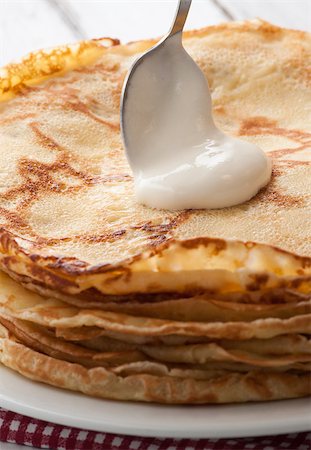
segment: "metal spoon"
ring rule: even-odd
[[[211,108],[211,98],[207,82],[203,73],[182,46],[182,31],[191,4],[191,0],[180,0],[173,26],[167,35],[154,47],[138,59],[134,64],[125,82],[121,106],[121,121],[122,133],[127,156],[134,175],[134,188],[137,201],[150,207],[162,209],[205,209],[229,207],[247,201],[269,182],[271,175],[271,163],[261,149],[255,145],[226,135],[214,125]]]
[[[137,59],[134,63],[125,79],[121,101],[121,131],[127,157],[134,174],[140,171],[142,165],[150,167],[150,153],[144,158],[144,149],[152,147],[155,158],[167,157],[167,145],[172,145],[176,148],[187,145],[191,146],[205,139],[207,134],[212,131],[215,135],[215,127],[211,115],[211,99],[206,79],[201,70],[184,49],[182,45],[182,31],[188,15],[192,0],[180,0],[172,27],[160,42]],[[174,112],[183,109],[182,118],[177,121]],[[209,122],[204,119],[210,117]]]

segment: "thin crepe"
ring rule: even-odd
[[[190,322],[143,317],[101,310],[80,309],[56,299],[46,298],[27,290],[3,273],[0,273],[1,284],[0,289],[0,313],[9,317],[31,321],[45,327],[58,328],[79,328],[83,331],[86,327],[97,328],[101,328],[106,331],[137,336],[163,336],[167,335],[202,336],[218,339],[224,338],[242,340],[256,338],[265,339],[284,334],[311,333],[311,313],[300,314],[286,318],[261,318],[247,322],[241,321]],[[306,306],[303,304],[303,313]]]
[[[122,376],[122,369],[118,374],[101,367],[88,369],[78,364],[74,364],[52,358],[34,351],[17,342],[10,335],[6,328],[0,325],[0,359],[1,363],[31,379],[56,386],[103,398],[168,403],[225,403],[272,400],[286,398],[296,398],[310,394],[310,376],[303,373],[292,374],[279,372],[255,371],[245,373],[228,373],[219,375],[219,371],[213,372],[205,379],[184,378],[176,376],[159,376],[142,373]],[[143,371],[140,366],[139,371]]]
[[[0,165],[0,227],[0,260],[3,269],[32,279],[30,287],[37,283],[60,292],[88,297],[90,292],[106,295],[123,295],[134,293],[176,292],[193,294],[198,291],[233,292],[275,288],[292,288],[310,294],[310,234],[310,118],[308,106],[311,102],[309,69],[311,62],[311,39],[308,33],[284,29],[257,21],[224,24],[185,34],[185,47],[204,71],[212,92],[214,113],[217,125],[225,132],[258,144],[273,158],[273,178],[270,184],[249,202],[235,207],[212,211],[156,211],[136,203],[132,177],[122,146],[119,125],[119,106],[122,83],[129,66],[138,55],[152,46],[156,41],[138,42],[121,46],[101,47],[100,42],[82,44],[83,56],[71,48],[36,54],[19,65],[9,66],[0,80],[2,94],[0,130],[0,145],[4,150]],[[46,78],[41,84],[44,67]],[[93,63],[87,61],[88,51]]]
[[[201,344],[174,346],[136,346],[136,348],[130,349],[107,351],[97,351],[67,342],[55,336],[53,332],[41,326],[27,322],[0,315],[0,323],[4,326],[22,343],[28,347],[52,357],[70,362],[76,362],[87,367],[101,366],[106,367],[135,362],[152,361],[157,361],[174,364],[187,364],[190,369],[192,365],[200,365],[215,361],[241,363],[249,366],[266,367],[281,367],[291,369],[300,367],[298,363],[311,363],[311,342],[305,338],[294,336],[292,341],[289,336],[282,343],[294,344],[294,352],[289,344],[286,353],[280,354],[275,353],[274,347],[280,345],[277,339],[269,340],[263,348],[259,340],[242,345],[234,342],[227,346],[226,341]],[[257,346],[260,348],[258,353]]]

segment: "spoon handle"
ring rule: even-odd
[[[185,23],[187,18],[188,14],[192,1],[193,0],[179,0],[179,3],[174,21],[172,26],[169,32],[167,37],[175,35],[177,33],[182,32]]]

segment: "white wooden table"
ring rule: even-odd
[[[0,0],[0,66],[17,59],[31,51],[37,49],[94,37],[117,37],[123,42],[162,35],[167,31],[175,11],[177,0],[23,0]],[[187,29],[197,28],[230,20],[240,20],[258,17],[281,26],[311,31],[311,0],[194,0],[186,26]],[[0,443],[0,450],[17,450],[26,448],[15,445]]]

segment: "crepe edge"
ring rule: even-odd
[[[56,75],[61,75],[82,66],[95,62],[107,49],[117,46],[123,51],[135,53],[145,50],[158,42],[162,38],[140,40],[121,44],[119,39],[107,37],[93,39],[80,41],[76,43],[52,47],[49,49],[41,49],[30,53],[18,62],[9,63],[0,69],[0,102],[8,99],[15,95],[26,85],[37,84],[48,79]],[[296,35],[296,37],[303,39],[307,36],[311,36],[309,32],[285,28],[272,24],[259,18],[243,21],[226,22],[201,28],[196,30],[185,31],[183,35],[185,39],[189,39],[193,37],[202,37],[206,36],[210,33],[221,32],[228,30],[237,30],[243,32],[259,32],[270,38],[285,31]]]
[[[255,371],[242,375],[237,373],[233,373],[210,380],[203,380],[183,379],[176,377],[159,376],[142,374],[121,377],[103,368],[97,368],[87,369],[80,365],[66,362],[52,358],[34,351],[10,339],[8,331],[3,326],[0,330],[0,362],[7,367],[32,380],[97,397],[118,400],[139,401],[174,404],[233,403],[256,401],[269,401],[273,400],[303,397],[311,395],[310,376],[303,374],[280,374],[266,371],[264,375],[259,371]]]

